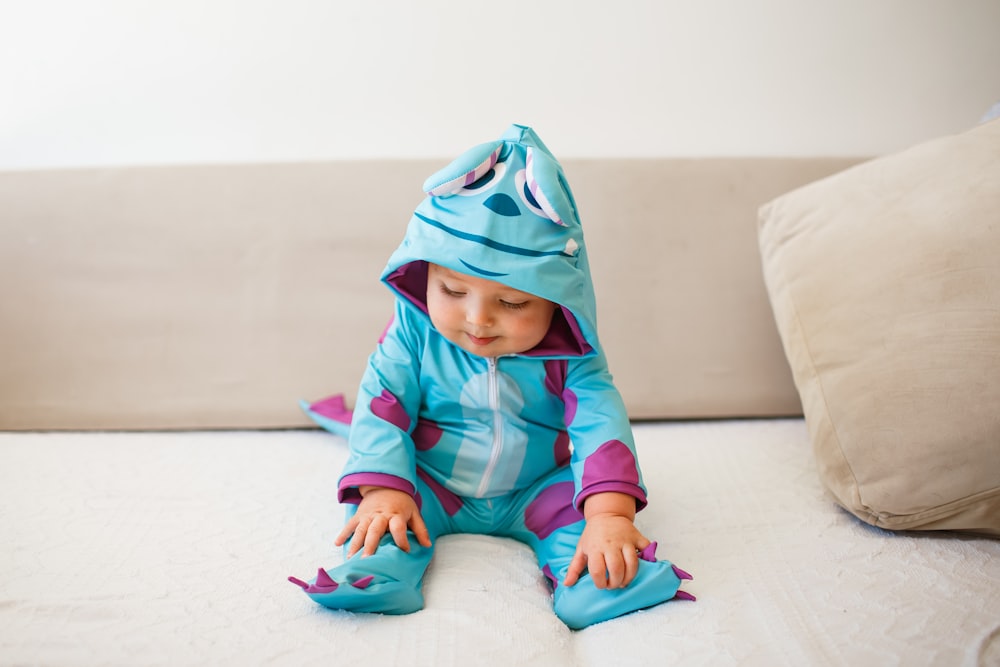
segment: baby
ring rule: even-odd
[[[554,590],[554,612],[571,628],[577,629],[675,598],[694,599],[678,588],[690,575],[655,556],[656,546],[634,526],[634,516],[648,502],[628,418],[598,340],[594,294],[577,207],[559,164],[531,128],[514,125],[498,140],[475,146],[423,184],[427,196],[414,213],[402,243],[389,260],[381,280],[396,294],[395,315],[367,364],[348,432],[337,399],[307,406],[307,411],[322,427],[349,435],[349,458],[338,485],[340,500],[348,505],[348,521],[335,543],[346,546],[346,561],[307,582],[291,577],[317,603],[334,609],[399,614],[422,609],[421,583],[437,537],[455,532],[509,536],[530,546]]]

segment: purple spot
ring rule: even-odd
[[[422,451],[427,451],[436,445],[442,437],[443,431],[438,425],[431,421],[423,419],[418,419],[418,423],[413,432],[412,436],[416,449]]]
[[[546,374],[545,385],[546,389],[555,396],[561,396],[565,386],[565,381],[567,373],[568,362],[564,359],[546,360],[544,366]]]
[[[525,526],[540,539],[544,539],[557,529],[573,524],[583,519],[582,514],[573,506],[574,486],[573,482],[560,482],[543,489],[525,510]]]
[[[449,516],[453,516],[462,508],[464,503],[460,497],[447,489],[427,474],[424,470],[417,468],[417,475],[431,490],[438,499],[442,507]]]
[[[563,391],[562,395],[565,405],[565,414],[564,419],[567,426],[572,424],[576,414],[578,401],[577,397],[573,391],[569,389]]]
[[[394,395],[384,388],[381,395],[373,398],[370,404],[370,409],[373,414],[403,431],[407,431],[411,423],[410,417]]]
[[[562,430],[558,432],[553,449],[555,462],[558,468],[569,464],[571,459],[570,438],[567,431]]]
[[[619,485],[639,485],[639,479],[636,461],[634,456],[628,446],[619,440],[610,440],[602,445],[585,460],[582,483],[583,489],[604,483],[613,483]]]

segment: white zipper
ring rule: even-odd
[[[489,406],[493,413],[493,435],[491,453],[477,492],[477,497],[484,497],[501,455],[503,438],[503,422],[500,410],[500,393],[496,358],[488,358],[488,396]]]

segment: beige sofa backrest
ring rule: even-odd
[[[377,279],[421,195],[420,183],[448,160],[218,166],[146,167],[0,173],[0,429],[278,428],[306,425],[296,402],[342,391],[352,398],[367,357],[391,313],[391,296]],[[648,160],[569,160],[564,163],[581,211],[597,287],[602,340],[631,415],[636,419],[771,416],[801,413],[763,285],[756,241],[756,208],[781,193],[857,162],[847,159],[652,159]]]

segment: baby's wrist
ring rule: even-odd
[[[616,492],[601,492],[588,497],[583,504],[584,515],[587,520],[601,516],[618,516],[633,522],[635,515],[635,498],[627,494]]]
[[[358,492],[363,498],[370,494],[386,492],[396,494],[400,494],[409,497],[409,494],[403,491],[391,487],[368,485],[358,486]]]

